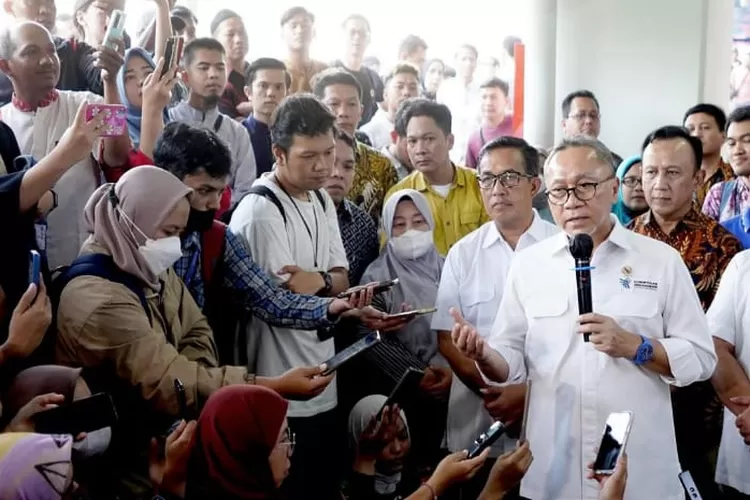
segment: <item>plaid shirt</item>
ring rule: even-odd
[[[239,293],[244,297],[245,306],[256,316],[273,326],[310,330],[332,325],[328,318],[328,308],[332,299],[295,294],[275,285],[271,279],[250,257],[242,243],[234,234],[227,230],[223,266],[224,288]],[[182,243],[183,255],[174,266],[174,270],[182,279],[198,305],[203,308],[205,304],[205,288],[201,271],[201,241],[198,233],[194,232],[183,236]]]
[[[348,200],[344,200],[337,209],[339,228],[349,264],[349,280],[350,286],[358,285],[367,267],[376,259],[379,253],[379,244],[376,225],[370,216],[360,208]]]

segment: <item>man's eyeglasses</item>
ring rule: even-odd
[[[642,178],[636,177],[627,177],[622,180],[622,184],[630,188],[634,188],[638,185],[642,186],[643,185],[642,180]]]
[[[287,454],[290,458],[293,454],[296,443],[296,435],[287,428],[286,434],[284,440],[279,443],[283,446],[287,446]]]
[[[598,182],[587,182],[581,183],[571,188],[556,188],[547,190],[545,193],[550,203],[555,205],[562,206],[567,202],[571,194],[575,194],[576,198],[583,202],[589,201],[596,196],[598,186],[613,179],[615,176],[611,176]]]
[[[534,177],[529,175],[520,173],[515,171],[507,171],[497,175],[487,173],[480,176],[478,180],[481,189],[489,190],[493,189],[498,181],[499,181],[502,186],[506,188],[512,188],[517,187],[520,183],[521,179],[525,178],[528,179]]]
[[[578,122],[585,122],[588,117],[593,121],[598,121],[601,117],[600,113],[595,111],[585,113],[587,112],[581,112],[573,115],[569,115],[568,119],[572,119]]]

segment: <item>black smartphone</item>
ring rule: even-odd
[[[438,308],[432,307],[430,308],[416,309],[399,313],[389,314],[387,315],[386,319],[409,318],[414,318],[418,316],[424,315],[431,314],[437,311]]]
[[[383,293],[399,283],[399,279],[397,278],[391,280],[381,281],[374,285],[373,294]],[[336,297],[342,299],[347,298],[352,295],[368,287],[367,285],[361,285],[350,288],[343,292]]]
[[[34,422],[36,432],[44,434],[67,434],[76,435],[82,432],[89,432],[116,425],[119,418],[111,396],[106,393],[99,393],[87,398],[78,400],[71,403],[37,413],[32,418]]]
[[[180,424],[182,420],[188,421],[188,410],[186,394],[184,385],[179,378],[174,380],[174,386],[179,408],[180,418],[174,422],[163,436],[164,439],[174,432]]]
[[[610,414],[607,419],[601,441],[593,467],[594,473],[599,474],[609,475],[613,474],[620,455],[626,447],[632,425],[633,413],[628,411],[623,412],[615,412]]]
[[[340,352],[325,362],[326,368],[322,375],[326,376],[332,373],[344,364],[367,350],[373,347],[381,341],[381,336],[379,331],[374,331],[350,346]]]
[[[386,401],[381,409],[381,413],[386,406],[390,406],[394,404],[402,405],[418,388],[421,381],[425,375],[425,371],[410,367],[404,372],[404,373],[395,387],[388,397]]]
[[[473,459],[480,455],[484,450],[492,445],[496,440],[506,432],[506,427],[502,422],[497,421],[490,426],[490,427],[487,431],[479,436],[474,442],[468,453],[467,459]]]

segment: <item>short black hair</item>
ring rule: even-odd
[[[197,17],[189,8],[182,5],[176,5],[170,13],[172,16],[181,18],[185,20],[192,20],[193,24],[198,24],[198,20]]]
[[[245,75],[247,86],[252,86],[258,72],[262,70],[280,70],[284,71],[287,90],[291,85],[291,76],[284,62],[274,58],[267,58],[263,57],[255,60],[248,68]]]
[[[361,103],[362,99],[362,88],[356,77],[348,71],[342,68],[333,67],[323,70],[312,77],[312,82],[313,92],[319,99],[323,98],[327,87],[338,84],[353,86],[356,90]]]
[[[491,151],[505,149],[513,149],[517,150],[522,154],[524,165],[524,169],[526,174],[533,177],[538,177],[540,173],[540,168],[539,154],[538,150],[530,145],[523,139],[510,136],[503,136],[492,140],[483,146],[479,153],[477,161],[477,171],[480,170],[482,161]]]
[[[593,100],[596,106],[597,110],[600,110],[600,106],[598,101],[594,93],[588,90],[578,90],[573,92],[572,92],[565,97],[562,102],[562,114],[564,118],[568,117],[570,113],[573,101],[577,98],[585,98]]]
[[[420,73],[418,68],[414,65],[410,63],[406,62],[398,62],[392,69],[383,79],[383,83],[387,86],[390,81],[396,76],[400,74],[410,74],[414,76],[419,82],[420,78]]]
[[[513,36],[506,36],[503,41],[502,44],[506,52],[511,58],[515,58],[515,45],[523,42],[519,37]]]
[[[407,100],[400,105],[395,117],[395,129],[400,137],[406,137],[406,133],[409,122],[412,118],[425,116],[433,119],[439,128],[443,131],[445,135],[450,135],[452,128],[452,118],[450,110],[446,105],[423,98],[413,98]]]
[[[285,11],[282,15],[280,22],[280,24],[282,27],[292,19],[297,16],[301,15],[307,17],[311,23],[315,23],[315,18],[314,14],[309,11],[305,8],[301,6],[294,6]]]
[[[202,50],[215,51],[225,55],[225,50],[219,41],[213,38],[204,37],[202,38],[197,38],[188,43],[184,48],[182,61],[183,67],[189,66],[193,61],[195,54],[198,50]]]
[[[421,49],[427,50],[428,46],[426,42],[421,38],[415,35],[408,35],[401,43],[399,46],[399,50],[398,54],[400,59],[407,57],[415,53]]]
[[[739,123],[743,122],[750,121],[750,105],[744,105],[746,106],[741,106],[734,109],[727,118],[727,122],[725,132],[728,131],[729,126],[734,123]]]
[[[314,137],[325,134],[333,130],[335,126],[335,117],[329,109],[320,99],[309,93],[300,93],[285,98],[279,105],[272,115],[270,131],[272,143],[280,148],[283,152],[288,152],[294,141],[294,136]]]
[[[233,160],[229,147],[213,131],[181,122],[173,122],[166,125],[154,148],[153,156],[154,164],[159,167],[168,171],[181,180],[188,175],[194,175],[203,171],[212,178],[218,179],[230,176]]]
[[[506,97],[509,95],[509,87],[508,83],[501,79],[496,77],[493,77],[484,82],[480,85],[480,89],[491,88],[495,88],[499,89],[504,93]]]
[[[700,114],[698,113],[706,114],[712,117],[715,121],[719,130],[723,132],[726,127],[727,117],[723,110],[719,107],[715,105],[706,103],[702,103],[694,106],[687,110],[683,118],[683,125],[689,117],[695,114]]]
[[[702,144],[699,138],[692,136],[687,129],[681,126],[671,125],[667,125],[659,128],[650,133],[646,138],[643,143],[641,150],[642,154],[649,145],[657,141],[662,140],[683,139],[688,142],[693,152],[695,165],[696,170],[700,169],[703,157],[703,151]]]
[[[344,28],[349,21],[360,21],[365,24],[368,32],[371,32],[371,27],[370,23],[366,17],[360,14],[351,14],[345,18],[342,23],[342,28]]]
[[[356,141],[354,137],[339,127],[334,125],[334,135],[337,140],[340,140],[347,144],[355,153],[355,159],[357,155]]]
[[[221,9],[214,17],[210,24],[210,31],[212,35],[215,35],[220,25],[225,21],[232,19],[239,19],[244,25],[244,21],[240,15],[236,12],[230,9]]]

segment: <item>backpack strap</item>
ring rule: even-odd
[[[212,282],[219,262],[221,262],[225,246],[227,226],[222,222],[214,220],[211,228],[201,234],[202,275],[204,284],[207,289]]]
[[[248,194],[252,194],[260,196],[265,198],[272,202],[276,206],[280,213],[284,221],[285,226],[287,223],[287,218],[283,207],[280,201],[274,192],[269,188],[265,186],[259,185],[253,185],[248,192]]]
[[[721,219],[721,214],[723,213],[724,209],[728,203],[731,196],[735,189],[736,185],[736,179],[732,179],[723,183],[721,190],[721,199],[719,207],[719,219]]]
[[[327,205],[325,197],[322,192],[321,190],[315,190],[314,192],[316,196],[323,208],[324,212],[327,210]]]
[[[142,284],[139,279],[132,275],[123,271],[116,266],[111,256],[98,253],[79,256],[68,268],[66,268],[56,280],[55,291],[61,293],[65,286],[74,279],[80,276],[96,276],[125,286],[137,296],[149,320],[149,324],[153,326],[153,318],[143,288]]]

